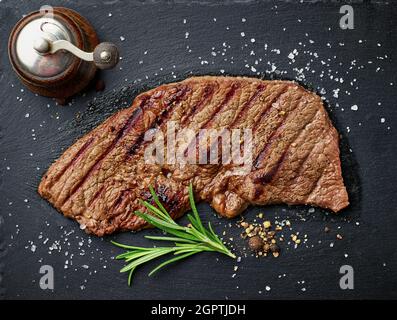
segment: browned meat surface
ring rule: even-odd
[[[154,186],[165,206],[175,218],[181,216],[188,208],[187,186],[192,181],[197,199],[209,202],[220,215],[232,218],[239,214],[250,204],[305,204],[322,207],[336,212],[348,206],[348,197],[341,174],[338,133],[331,123],[320,97],[293,82],[285,81],[264,81],[252,78],[232,77],[206,77],[189,78],[181,82],[163,85],[139,95],[130,107],[115,114],[89,133],[75,142],[49,169],[40,183],[38,192],[66,216],[75,219],[90,232],[100,236],[120,230],[137,230],[145,227],[145,222],[134,215],[134,210],[142,209],[138,199],[149,199],[148,185]],[[235,175],[240,166],[235,164],[207,164],[203,165],[149,164],[144,161],[145,150],[152,144],[143,138],[147,130],[156,128],[163,131],[171,120],[175,122],[178,130],[190,127],[196,134],[201,129],[252,129],[253,163],[251,171],[243,175]],[[193,139],[199,139],[198,133]]]

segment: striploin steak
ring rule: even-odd
[[[92,131],[76,141],[49,169],[39,185],[39,193],[65,215],[78,221],[86,231],[101,236],[120,230],[138,230],[146,227],[146,223],[134,214],[134,210],[144,210],[140,202],[141,198],[151,201],[148,186],[153,186],[160,199],[174,218],[178,218],[189,209],[187,185],[193,184],[196,200],[209,202],[220,215],[227,217],[235,217],[251,204],[258,205],[285,203],[290,205],[305,204],[329,209],[337,212],[349,205],[347,192],[342,179],[339,151],[339,137],[330,120],[319,96],[290,81],[265,81],[253,78],[204,76],[189,78],[180,82],[162,85],[137,96],[130,107],[117,112]],[[251,130],[251,141],[240,140],[242,150],[244,142],[251,145],[251,164],[248,171],[241,172],[242,165],[231,161],[214,163],[166,161],[162,162],[147,161],[147,149],[153,147],[154,140],[147,140],[148,132],[164,133],[164,138],[171,122],[178,133],[189,127],[190,135],[183,153],[188,159],[194,142],[202,146],[204,129],[214,129],[224,133],[233,130]],[[208,154],[214,151],[213,142],[205,146]],[[215,147],[221,159],[223,147]],[[194,152],[193,159],[197,159],[199,153]]]

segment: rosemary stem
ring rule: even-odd
[[[137,210],[135,214],[150,224],[166,232],[170,236],[145,236],[149,239],[173,242],[175,246],[163,247],[155,247],[149,248],[125,245],[112,241],[113,244],[126,250],[126,251],[115,258],[124,260],[127,264],[119,271],[124,272],[129,272],[128,282],[130,285],[132,274],[137,267],[150,261],[166,255],[172,254],[173,257],[165,261],[152,270],[149,275],[151,275],[167,265],[204,251],[221,253],[234,259],[237,257],[232,253],[213,230],[210,223],[208,223],[208,228],[204,227],[198,213],[194,200],[192,185],[190,183],[189,190],[189,199],[193,213],[188,215],[188,219],[191,223],[187,227],[177,224],[161,203],[153,188],[149,188],[156,206],[148,201],[141,202],[149,213],[145,213]]]

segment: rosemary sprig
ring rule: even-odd
[[[135,210],[135,214],[154,226],[166,232],[168,236],[146,236],[144,237],[152,240],[173,242],[174,246],[148,248],[144,247],[130,246],[111,241],[115,245],[128,251],[117,256],[116,259],[122,259],[127,263],[119,272],[129,272],[128,283],[130,286],[133,273],[137,267],[159,257],[172,254],[174,256],[160,264],[149,273],[150,276],[167,265],[186,258],[197,253],[208,251],[217,252],[224,254],[232,258],[236,258],[214,232],[210,223],[208,223],[208,228],[204,227],[200,218],[195,204],[192,185],[190,183],[189,190],[189,198],[192,214],[187,215],[190,224],[187,226],[181,226],[175,222],[161,203],[153,188],[149,187],[152,196],[156,206],[153,205],[146,201],[140,201],[146,207],[150,214]]]

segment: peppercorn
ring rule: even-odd
[[[271,252],[274,253],[278,253],[280,251],[280,247],[276,244],[271,244],[270,247]]]
[[[265,245],[264,243],[263,250],[266,254],[267,253],[270,251],[270,246],[267,242]]]
[[[257,252],[261,250],[263,246],[263,242],[261,238],[258,236],[254,236],[250,238],[248,243],[251,250]]]

